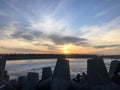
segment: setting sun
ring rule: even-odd
[[[72,45],[68,44],[69,45],[64,45],[62,48],[62,52],[66,54],[70,53],[71,51]]]

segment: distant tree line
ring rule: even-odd
[[[100,55],[86,54],[0,54],[0,56],[2,56],[8,60],[13,60],[28,59],[51,59],[62,58],[60,57],[65,58],[93,58],[100,57],[105,58],[109,58],[113,59],[111,58],[116,59],[120,59],[120,55]]]

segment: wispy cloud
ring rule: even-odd
[[[92,46],[95,51],[92,53],[99,53],[99,54],[103,52],[107,54],[113,53],[112,52],[116,54],[119,53],[119,49],[118,50],[115,48],[119,48],[120,45],[120,33],[119,35],[120,29],[120,17],[118,17],[106,23],[100,25],[88,26],[87,26],[80,28],[80,33],[77,35],[82,37],[88,39],[88,41],[90,45],[91,48]]]
[[[11,22],[9,25],[5,26],[0,29],[0,38],[4,39],[9,38],[10,38],[10,35],[14,33],[16,30],[16,26],[14,26],[14,22]]]
[[[64,35],[69,35],[73,32],[71,32],[69,26],[68,28],[68,24],[64,21],[60,20],[56,20],[56,19],[50,16],[45,16],[47,17],[44,17],[42,21],[38,22],[33,21],[32,20],[31,25],[33,29],[41,31],[49,35],[52,34],[56,34],[61,35],[59,34]]]
[[[96,46],[93,47],[97,48],[106,48],[115,47],[119,47],[120,45],[120,44],[114,44],[116,45],[112,44],[114,45],[106,45]]]
[[[39,53],[44,52],[42,53],[47,53],[49,51],[40,50],[27,48],[12,48],[8,47],[10,48],[6,47],[0,47],[0,49],[6,50],[7,52],[20,53],[24,53],[22,52],[27,53]]]
[[[33,41],[34,40],[42,37],[43,33],[39,31],[15,31],[17,32],[13,32],[15,33],[11,35],[13,37],[11,38],[24,39],[29,41]]]
[[[72,44],[76,44],[77,43],[78,45],[79,42],[83,43],[81,42],[85,43],[83,42],[88,40],[84,38],[73,37],[71,36],[59,36],[53,35],[49,37],[53,40],[52,41],[59,45],[60,43],[60,45],[72,43]]]
[[[110,43],[111,37],[111,35],[113,39],[114,38],[116,37],[118,40],[116,42],[119,40],[120,36],[119,34],[120,30],[120,17],[118,17],[114,19],[113,20],[107,23],[105,23],[102,25],[87,26],[86,26],[82,28],[80,28],[80,32],[79,35],[83,37],[88,39],[94,43],[92,44],[101,44],[99,45],[103,44],[101,43],[108,44],[112,43],[112,40]],[[115,44],[115,39],[114,42]]]
[[[96,17],[100,17],[105,15],[109,13],[111,11],[112,11],[113,8],[109,8],[111,9],[104,10],[100,12],[99,11],[96,15]]]

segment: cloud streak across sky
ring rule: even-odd
[[[63,49],[66,45],[70,46],[70,53],[95,53],[100,54],[104,51],[103,55],[104,54],[120,54],[119,49],[118,50],[120,43],[120,15],[119,11],[120,5],[120,1],[118,0],[112,1],[114,0],[100,0],[102,1],[97,0],[93,2],[94,1],[84,0],[85,1],[79,0],[45,0],[47,1],[41,0],[34,0],[36,1],[30,0],[1,0],[0,3],[0,53],[63,53]]]

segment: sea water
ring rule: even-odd
[[[54,71],[54,69],[57,59],[38,59],[36,60],[24,60],[8,61],[6,63],[6,68],[5,68],[8,72],[9,76],[10,74],[10,79],[16,79],[18,76],[27,75],[28,72],[35,72],[39,73],[40,80],[41,78],[42,72],[42,68],[45,67],[51,67],[52,71]],[[78,73],[82,74],[80,73],[85,72],[86,74],[87,68],[87,59],[83,59],[79,58],[81,59],[68,59],[70,63],[69,62],[70,66],[70,70],[71,78],[74,78]],[[104,60],[107,70],[109,70],[110,62],[113,60],[111,59],[104,59]]]

